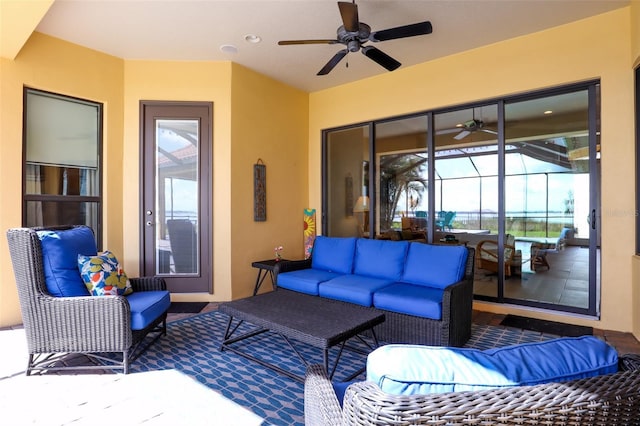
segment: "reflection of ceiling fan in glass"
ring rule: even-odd
[[[474,118],[474,119],[465,122],[460,126],[456,128],[460,131],[453,139],[460,140],[462,139],[474,132],[479,131],[492,134],[497,135],[496,131],[485,127],[485,125],[483,121]]]

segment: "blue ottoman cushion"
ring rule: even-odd
[[[608,344],[593,336],[583,336],[576,338],[562,338],[539,342],[516,345],[482,351],[474,349],[407,345],[387,345],[374,350],[367,358],[367,380],[377,383],[385,393],[404,395],[470,391],[568,381],[618,372],[618,358],[616,350]]]

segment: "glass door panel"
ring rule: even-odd
[[[577,312],[588,313],[590,296],[590,273],[589,250],[591,201],[589,196],[593,190],[590,184],[589,97],[587,89],[580,91],[505,104],[505,232],[514,239],[514,252],[513,265],[503,297],[534,306],[561,305]]]
[[[493,104],[441,113],[434,116],[435,126],[435,219],[434,243],[448,238],[475,249],[477,253],[474,286],[474,294],[485,297],[497,297],[501,273],[498,267],[498,214],[499,210],[498,181],[497,106]]]
[[[351,128],[328,132],[325,136],[325,163],[324,186],[325,190],[323,204],[324,208],[323,221],[323,235],[335,237],[370,237],[370,209],[371,203],[369,189],[369,156],[369,126],[359,126]]]
[[[156,275],[166,275],[199,274],[200,268],[199,260],[198,215],[199,196],[198,163],[199,120],[192,120],[156,119],[156,138],[155,142],[156,156],[155,226],[156,232]]]
[[[375,124],[376,171],[376,234],[378,238],[398,240],[414,240],[427,241],[427,223],[429,214],[428,191],[428,155],[427,151],[428,119],[427,114],[403,119],[383,122]]]

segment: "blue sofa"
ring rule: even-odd
[[[411,343],[442,346],[462,346],[470,338],[472,313],[474,250],[463,246],[433,245],[413,242],[317,236],[310,259],[303,261],[284,261],[274,270],[277,287],[379,309],[385,312],[386,321],[375,328],[377,338],[388,343]]]

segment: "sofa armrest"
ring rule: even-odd
[[[472,248],[468,248],[469,251],[466,264],[464,277],[460,281],[449,286],[444,289],[442,303],[442,312],[443,330],[447,331],[449,335],[444,337],[443,341],[448,342],[449,346],[462,346],[470,338],[473,307],[473,279],[475,260],[475,250]]]
[[[132,287],[134,291],[151,291],[166,290],[167,288],[166,283],[164,279],[160,277],[140,277],[136,278],[129,278]]]
[[[336,426],[342,424],[342,413],[340,405],[331,382],[323,366],[318,364],[312,364],[307,368],[304,387],[304,413],[306,426]]]

